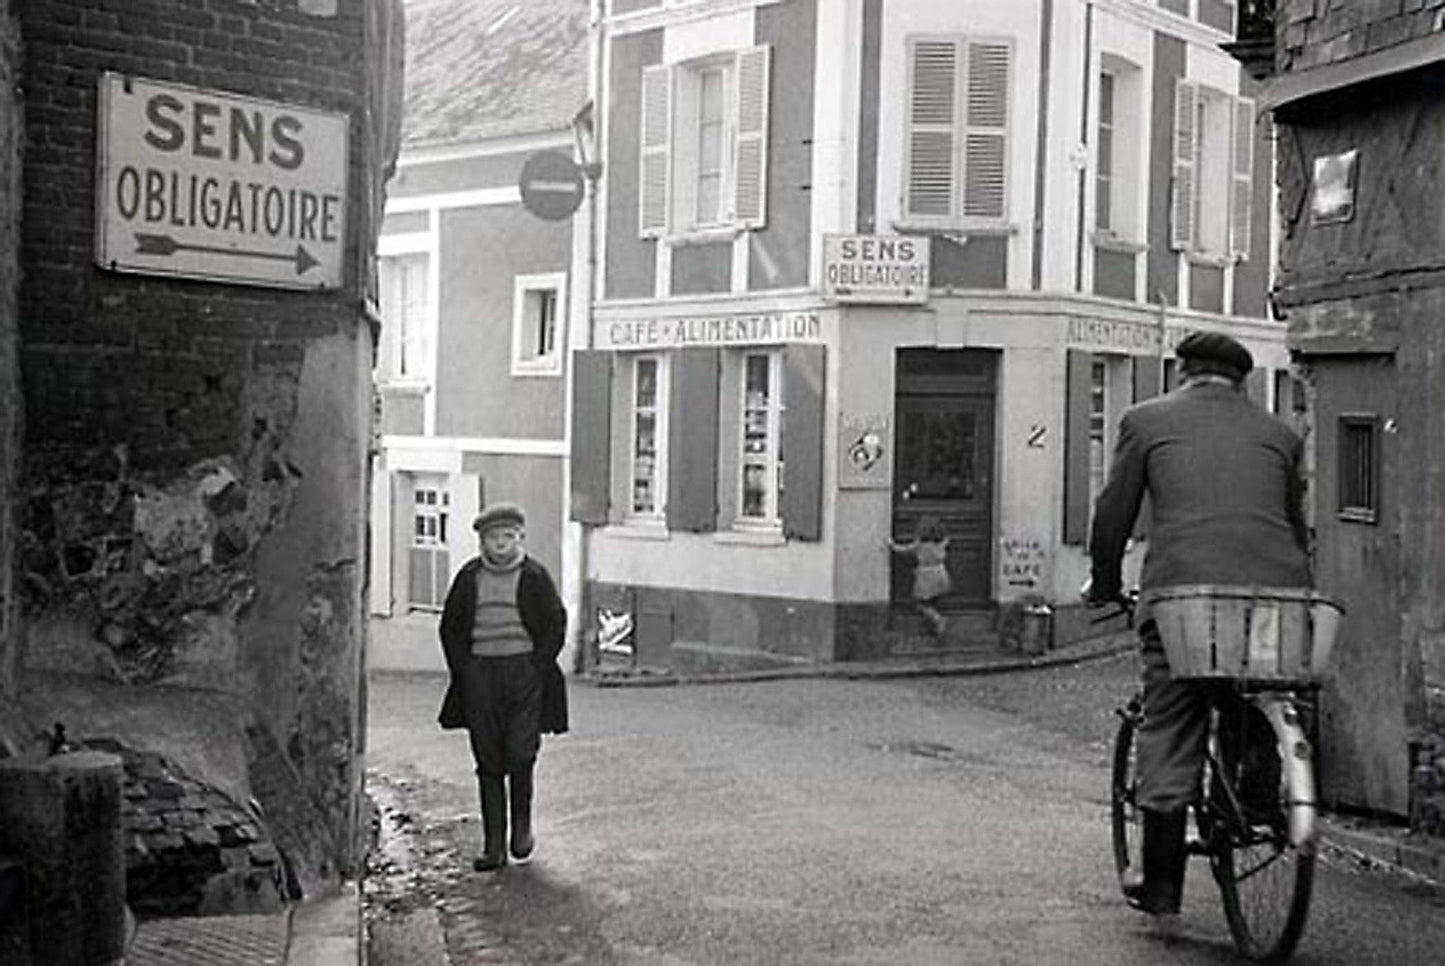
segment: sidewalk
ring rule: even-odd
[[[359,890],[356,883],[345,883],[338,894],[304,902],[289,910],[271,914],[182,918],[150,920],[139,925],[124,958],[127,966],[327,966],[361,966],[365,961]]]

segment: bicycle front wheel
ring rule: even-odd
[[[1138,712],[1136,704],[1131,703],[1130,707],[1120,712],[1121,721],[1115,737],[1111,783],[1111,821],[1114,861],[1122,888],[1142,882],[1142,812],[1137,801],[1137,740]]]
[[[1230,931],[1241,954],[1254,962],[1278,962],[1290,957],[1303,932],[1311,895],[1316,855],[1316,841],[1313,835],[1293,842],[1290,832],[1300,817],[1294,813],[1303,808],[1314,809],[1312,787],[1300,788],[1299,772],[1284,759],[1284,750],[1296,747],[1287,735],[1277,734],[1268,719],[1251,705],[1241,710],[1237,735],[1221,726],[1218,753],[1210,756],[1208,819],[1212,869],[1219,887]]]

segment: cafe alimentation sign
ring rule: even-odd
[[[311,289],[340,286],[346,235],[348,156],[348,117],[271,101],[108,73],[100,79],[96,260],[111,270],[233,282],[260,286]]]

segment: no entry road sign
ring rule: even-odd
[[[107,73],[100,78],[96,261],[107,269],[289,288],[334,288],[340,286],[346,233],[349,122],[347,116],[237,95]]]
[[[567,155],[557,150],[535,152],[524,164],[519,179],[519,187],[523,204],[526,209],[544,220],[555,221],[567,218],[577,210],[584,195],[583,175],[579,166]]]

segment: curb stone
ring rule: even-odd
[[[978,652],[956,655],[924,656],[853,662],[830,662],[748,670],[682,673],[644,668],[609,672],[592,671],[576,675],[573,680],[600,688],[625,687],[649,687],[805,679],[840,679],[851,680],[991,674],[1064,665],[1112,656],[1134,648],[1135,632],[1129,631],[1084,640],[1037,655],[1018,655],[995,651]]]

